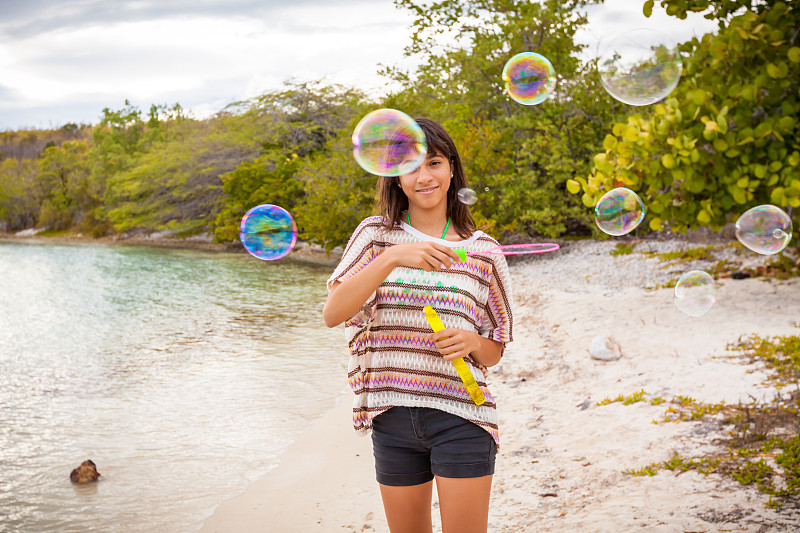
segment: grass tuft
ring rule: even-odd
[[[603,400],[597,403],[598,406],[608,405],[612,403],[619,402],[623,403],[623,405],[628,405],[639,402],[645,401],[645,392],[643,389],[638,392],[634,393],[629,396],[627,396],[620,394],[616,398],[612,399],[610,397]]]
[[[631,254],[634,250],[636,243],[627,244],[623,242],[619,242],[615,247],[616,248],[609,253],[613,256],[627,255]]]
[[[660,253],[649,251],[643,253],[649,257],[656,257],[662,262],[673,261],[686,262],[690,261],[709,260],[713,260],[713,252],[715,247],[712,245],[702,247],[682,249],[677,251]]]

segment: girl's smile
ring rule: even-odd
[[[434,186],[416,190],[417,193],[425,195],[430,194],[436,191],[439,187],[438,185]]]

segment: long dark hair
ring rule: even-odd
[[[450,162],[453,174],[447,194],[447,215],[451,220],[451,224],[461,238],[469,238],[477,229],[468,206],[458,200],[458,190],[469,187],[458,151],[450,135],[439,123],[427,118],[414,119],[424,132],[427,145],[427,156],[440,155]],[[399,186],[398,178],[388,177],[378,178],[378,188],[376,200],[376,206],[379,214],[385,217],[387,230],[401,223],[403,211],[409,209],[408,198]]]

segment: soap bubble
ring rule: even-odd
[[[740,216],[735,225],[737,238],[745,246],[751,250],[764,255],[771,255],[779,253],[788,245],[792,235],[792,223],[790,217],[781,209],[772,205],[762,205],[750,209]]]
[[[708,312],[714,304],[716,300],[716,289],[713,278],[706,272],[699,270],[693,270],[683,274],[676,284],[674,291],[674,302],[680,311],[690,316],[699,317]]]
[[[263,204],[250,209],[241,220],[240,229],[240,241],[248,252],[256,258],[266,260],[275,260],[283,257],[289,253],[296,243],[297,230],[294,220],[286,210],[278,206],[270,204]]]
[[[662,100],[674,90],[680,80],[682,65],[679,53],[673,39],[660,31],[651,29],[633,29],[611,37],[602,39],[598,46],[598,55],[597,68],[603,86],[612,97],[621,102],[635,106],[648,105]]]
[[[542,102],[550,97],[556,85],[556,73],[550,61],[542,55],[531,52],[524,52],[513,56],[505,65],[502,75],[506,89],[510,97],[517,102],[526,105],[534,105]]]
[[[624,235],[634,230],[641,222],[645,215],[645,208],[639,196],[631,190],[620,186],[604,194],[595,206],[595,220],[598,227],[607,234],[614,236]]]
[[[478,199],[477,195],[474,190],[467,188],[462,188],[458,190],[458,200],[462,203],[470,206],[475,204]]]
[[[366,115],[357,125],[352,135],[354,157],[361,167],[368,172],[381,176],[399,176],[409,173],[421,165],[427,153],[427,147],[424,133],[418,124],[408,115],[400,111],[392,109],[378,109]]]

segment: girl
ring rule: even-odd
[[[355,395],[353,415],[355,429],[365,434],[372,429],[376,475],[391,533],[432,532],[431,510],[432,484],[435,477],[444,532],[486,532],[491,485],[498,440],[498,417],[494,400],[486,384],[486,368],[499,362],[506,343],[512,340],[511,294],[507,263],[502,255],[478,254],[461,261],[454,248],[463,248],[467,253],[482,252],[499,244],[476,227],[468,207],[457,200],[457,190],[468,186],[459,155],[450,135],[437,123],[428,119],[416,119],[426,136],[428,151],[424,163],[413,172],[396,178],[378,177],[378,206],[380,215],[367,218],[354,230],[339,264],[328,281],[329,294],[322,315],[329,328],[344,322],[351,356],[348,371],[348,380]],[[463,357],[487,400],[476,406],[451,361]],[[433,306],[446,328],[434,334],[423,313],[424,305]]]

